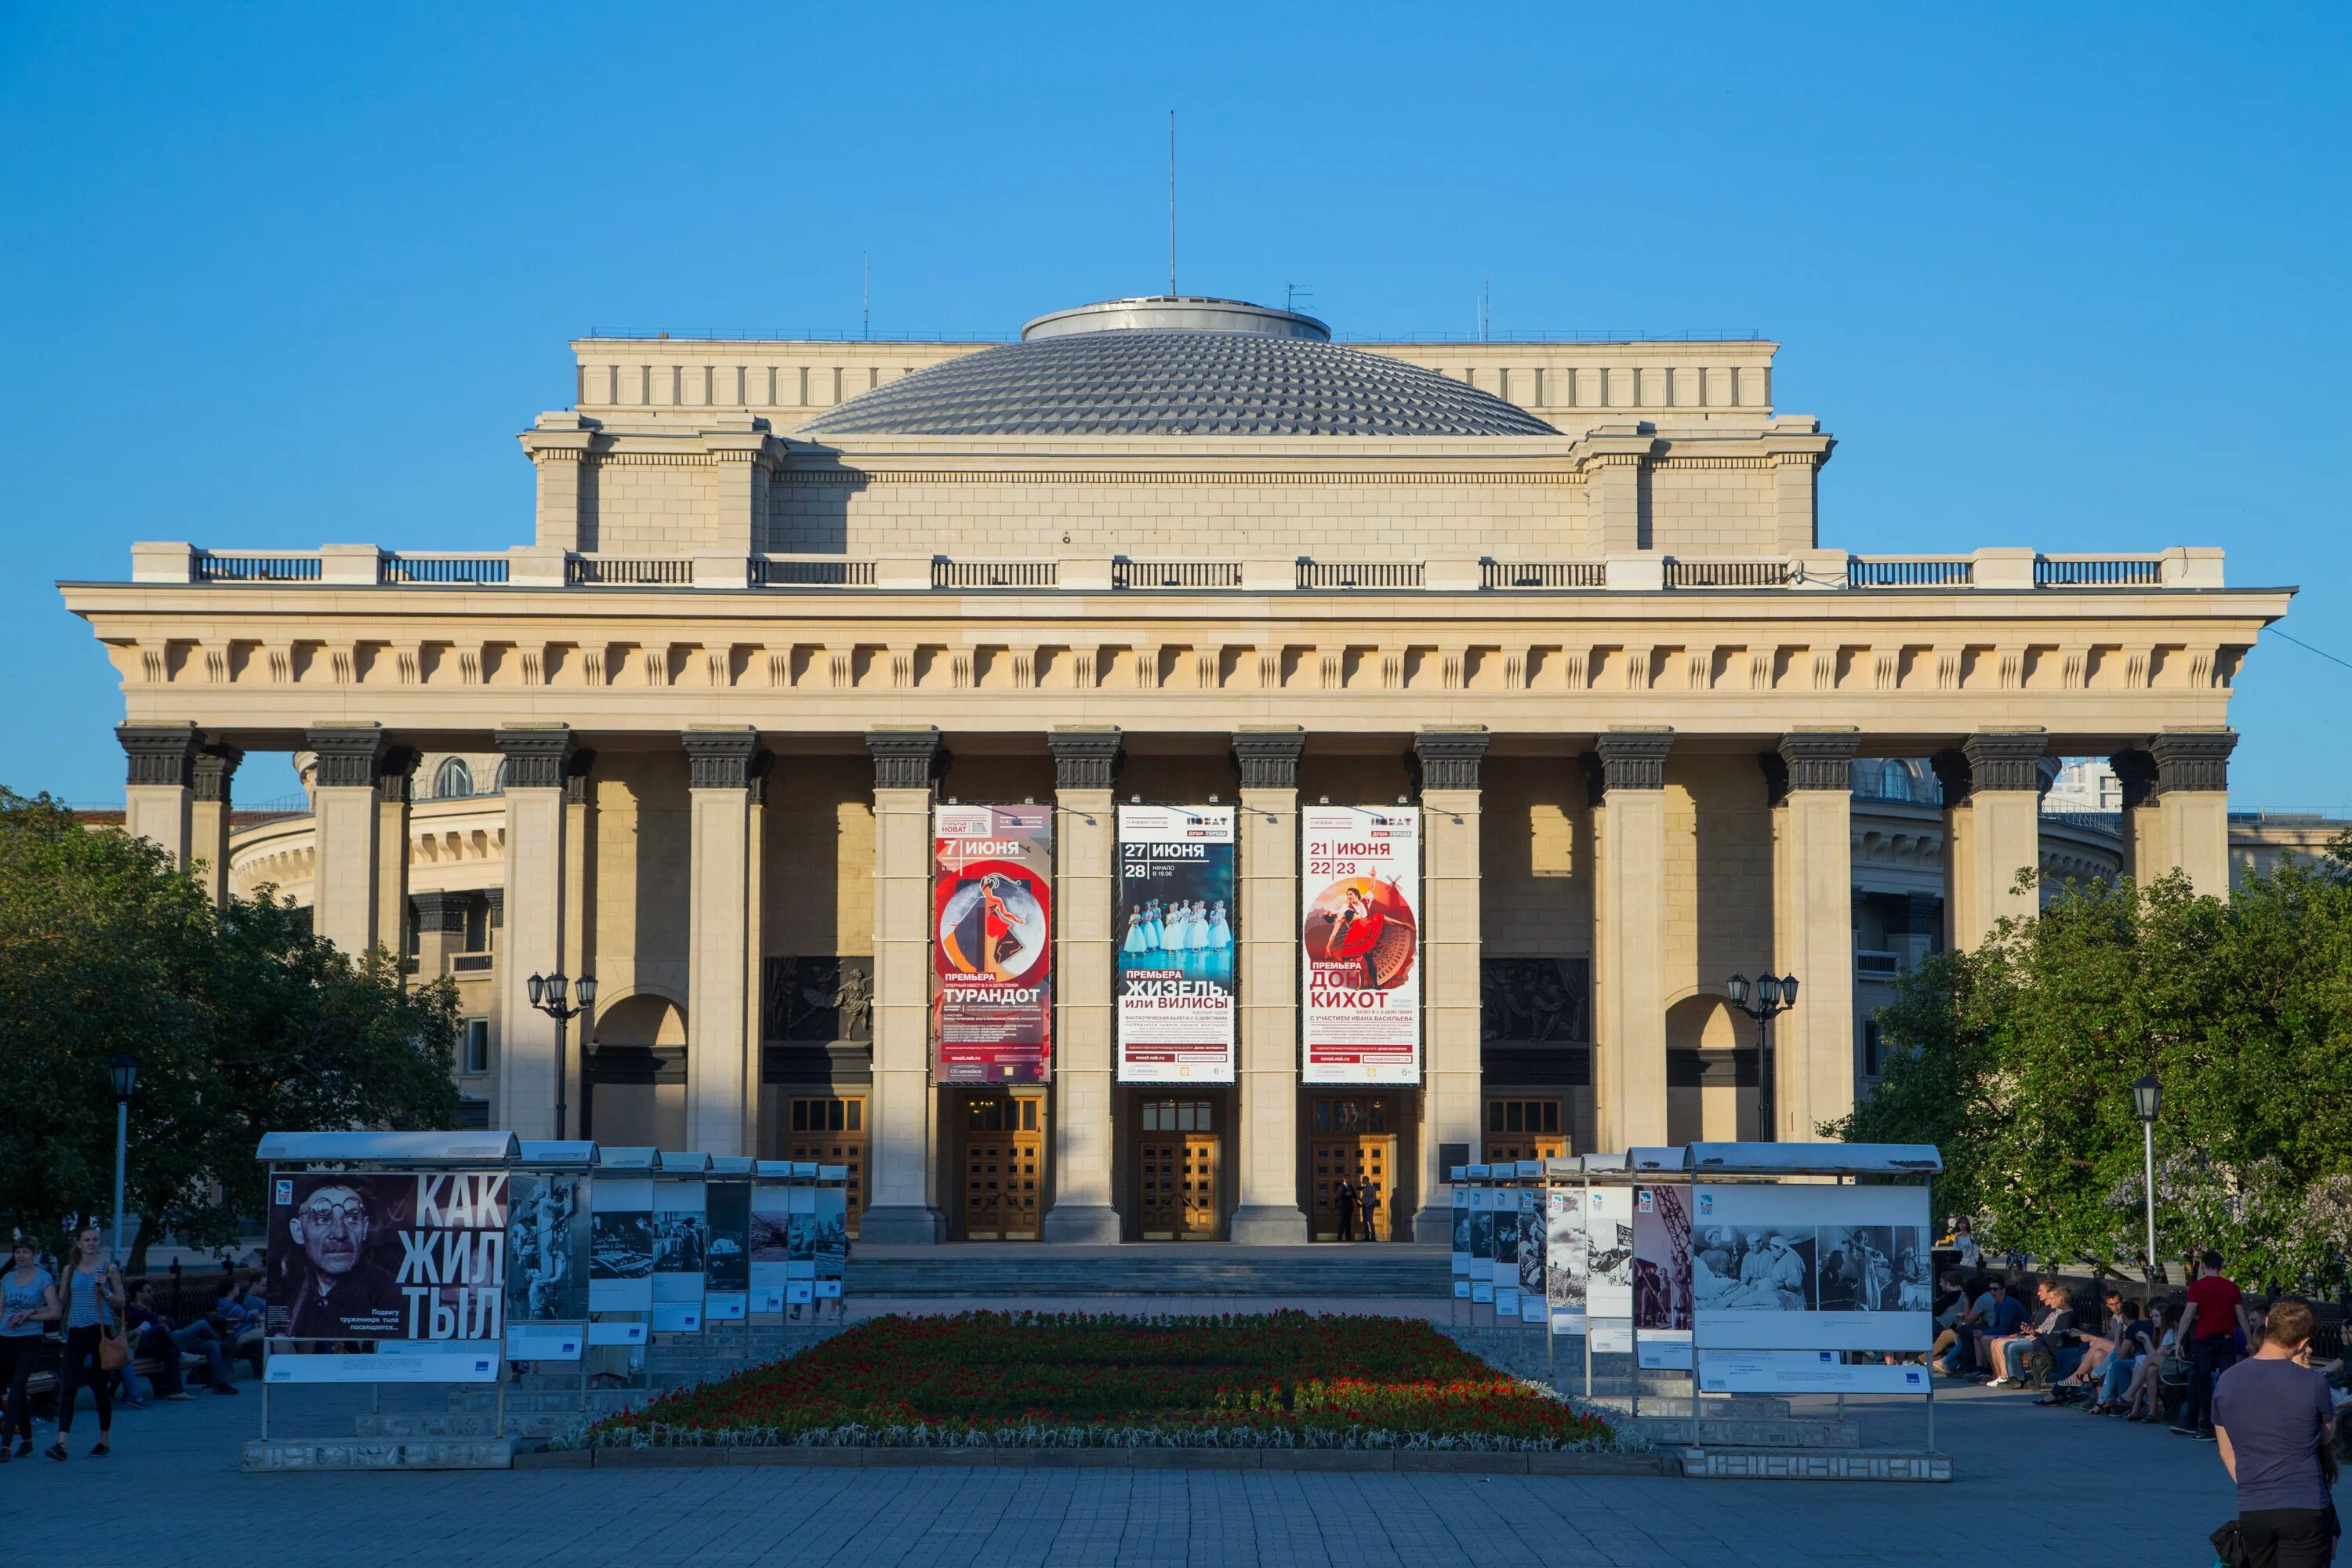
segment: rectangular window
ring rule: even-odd
[[[464,1020],[462,1051],[463,1071],[468,1074],[486,1073],[488,1069],[488,1022],[485,1017]]]
[[[1880,1076],[1882,1068],[1882,1053],[1879,1026],[1875,1021],[1866,1021],[1863,1027],[1864,1074],[1874,1079]]]

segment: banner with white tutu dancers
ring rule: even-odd
[[[932,1040],[935,1082],[968,1084],[1040,1083],[1050,1078],[1053,824],[1051,806],[940,806],[935,808]]]
[[[1310,1083],[1419,1083],[1422,984],[1418,921],[1420,814],[1418,808],[1309,806],[1300,810],[1303,880],[1304,1081]]]
[[[1122,1081],[1229,1084],[1235,1080],[1236,1022],[1234,906],[1235,809],[1230,806],[1121,806],[1118,808],[1119,869],[1113,921],[1117,978],[1118,1078]]]

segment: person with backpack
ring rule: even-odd
[[[2264,1330],[2250,1358],[2222,1370],[2211,1397],[2211,1421],[2221,1460],[2238,1491],[2238,1528],[2247,1568],[2322,1568],[2332,1560],[2338,1527],[2330,1492],[2334,1421],[2334,1397],[2324,1374],[2305,1364],[2316,1318],[2305,1301],[2284,1297],[2271,1303]]]

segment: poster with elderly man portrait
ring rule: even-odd
[[[503,1332],[509,1176],[506,1172],[415,1172],[280,1175],[272,1182],[266,1262],[267,1330],[274,1337],[320,1341],[477,1341],[499,1338]]]

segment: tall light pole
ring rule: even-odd
[[[1772,1040],[1772,1019],[1795,1004],[1800,982],[1793,974],[1783,977],[1766,972],[1754,982],[1752,1002],[1750,983],[1745,975],[1734,973],[1726,984],[1734,1005],[1759,1023],[1759,1042],[1758,1112],[1760,1142],[1775,1142],[1774,1069]]]
[[[107,1068],[118,1111],[115,1169],[113,1193],[113,1252],[119,1266],[122,1256],[124,1216],[125,1168],[127,1153],[127,1110],[136,1087],[136,1061],[126,1054],[111,1058]]]
[[[2154,1207],[2153,1130],[2160,1107],[2160,1083],[2155,1076],[2147,1075],[2137,1079],[2131,1085],[2136,1111],[2142,1122],[2144,1134],[2144,1184],[2147,1277],[2151,1283],[2159,1279]]]
[[[591,1011],[598,984],[593,976],[583,975],[574,984],[560,971],[549,975],[532,974],[526,980],[530,1004],[554,1020],[556,1027],[556,1058],[555,1139],[560,1142],[567,1137],[567,1026],[570,1019]],[[567,1005],[567,991],[576,994],[577,1005]]]

